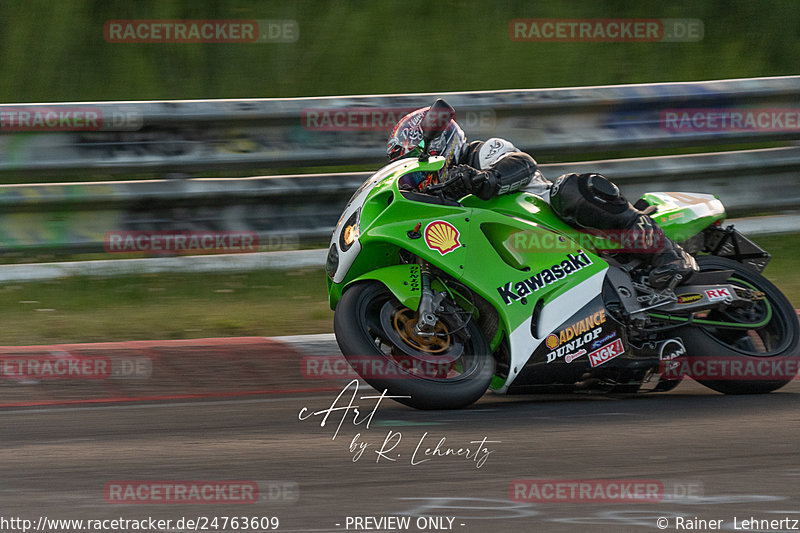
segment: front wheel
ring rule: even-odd
[[[393,396],[408,396],[395,399],[404,404],[420,409],[451,409],[464,407],[473,403],[486,392],[496,367],[488,343],[473,319],[465,321],[456,316],[441,315],[438,323],[431,335],[420,335],[415,331],[416,312],[402,305],[382,283],[371,281],[358,283],[346,290],[337,306],[334,317],[334,331],[340,349],[353,368],[374,388]]]
[[[733,270],[729,283],[764,293],[764,298],[749,309],[729,309],[725,311],[711,311],[704,319],[720,323],[759,324],[751,328],[732,328],[723,326],[703,325],[686,326],[678,330],[689,355],[698,358],[717,358],[727,361],[741,360],[743,364],[752,363],[751,367],[755,368],[765,361],[790,360],[794,362],[800,355],[800,323],[793,307],[786,297],[767,279],[740,263],[729,259],[713,256],[699,256],[697,260],[700,271],[721,270]],[[727,394],[757,394],[771,392],[787,384],[792,378],[778,373],[779,378],[735,380],[730,374],[725,380],[697,379],[700,383],[714,390]]]

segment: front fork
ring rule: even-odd
[[[420,303],[418,309],[418,319],[415,329],[416,334],[422,336],[430,336],[434,335],[434,328],[439,320],[437,313],[444,298],[446,293],[435,294],[431,287],[431,268],[429,264],[420,258],[417,261],[420,267],[421,281],[421,294]]]

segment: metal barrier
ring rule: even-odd
[[[129,232],[256,232],[259,251],[296,249],[299,245],[324,239],[335,223],[345,202],[366,177],[361,173],[348,174],[262,177],[231,179],[152,180],[56,184],[0,185],[0,251],[101,252],[106,250],[108,235]]]
[[[37,250],[75,252],[104,251],[108,232],[147,231],[170,232],[256,232],[260,251],[290,249],[310,243],[322,243],[327,239],[347,200],[370,173],[330,174],[220,179],[153,180],[0,186],[0,251]],[[541,166],[545,175],[552,178],[567,172],[600,172],[617,182],[626,196],[632,201],[646,191],[712,192],[718,195],[731,215],[771,212],[800,207],[800,147],[791,147],[721,153],[587,162]]]
[[[700,146],[778,141],[789,144],[800,139],[800,76],[772,78],[580,88],[404,95],[314,98],[0,105],[0,170],[24,178],[58,173],[127,174],[204,171],[343,163],[382,166],[387,129],[403,114],[443,96],[455,106],[470,138],[506,137],[531,154],[587,153],[659,147]],[[367,172],[221,179],[167,179],[0,186],[0,251],[103,252],[109,231],[255,231],[262,251],[291,248],[326,239],[351,193],[366,179]],[[733,216],[800,207],[800,146],[767,149],[542,165],[545,175],[552,178],[566,172],[601,172],[619,184],[631,200],[646,191],[712,192],[718,195]],[[734,124],[726,114],[779,116],[779,122]],[[712,115],[729,121],[728,127],[711,126]]]
[[[793,128],[772,124],[743,129],[727,128],[680,127],[679,116],[665,114],[683,109],[772,109],[796,106],[800,92],[800,76],[715,81],[607,86],[599,87],[401,95],[310,98],[143,102],[119,102],[0,105],[0,170],[19,176],[77,173],[100,174],[162,172],[189,172],[254,168],[305,167],[313,165],[381,163],[388,129],[406,112],[431,103],[437,96],[444,96],[457,110],[459,119],[471,138],[502,137],[512,139],[519,148],[535,154],[596,153],[621,150],[799,139],[796,120]]]

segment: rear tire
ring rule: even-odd
[[[419,358],[408,354],[419,348],[419,344],[398,346],[397,338],[408,338],[408,331],[387,331],[385,316],[389,313],[396,317],[412,311],[402,306],[382,283],[375,281],[357,283],[346,290],[337,306],[334,317],[335,336],[342,352],[353,368],[373,387],[379,391],[386,390],[388,395],[406,396],[410,398],[396,398],[398,402],[420,409],[452,409],[465,407],[477,401],[486,391],[494,374],[495,362],[488,343],[478,327],[471,318],[462,329],[440,317],[440,323],[446,332],[449,348],[433,350],[429,353],[419,350]],[[365,356],[381,370],[384,375],[366,375],[362,372]],[[432,375],[407,370],[424,366],[426,368],[443,368]],[[450,363],[448,353],[455,359]],[[398,324],[396,319],[388,324]]]
[[[772,317],[768,323],[757,329],[747,330],[697,325],[684,327],[677,330],[684,343],[689,356],[697,358],[705,357],[722,359],[741,358],[747,361],[760,362],[766,359],[800,357],[800,324],[796,312],[791,304],[775,285],[759,274],[737,261],[715,256],[699,256],[697,260],[700,271],[719,270],[734,270],[729,282],[744,282],[756,290],[765,292],[765,300],[756,304],[753,313],[766,312],[765,301],[772,307]],[[696,380],[715,391],[727,394],[760,394],[774,391],[790,382],[792,378],[772,380]],[[708,317],[729,321],[737,321],[737,312],[725,312],[713,311]],[[742,316],[743,321],[749,322],[746,317]]]

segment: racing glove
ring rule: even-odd
[[[467,165],[457,165],[447,173],[451,176],[447,181],[444,188],[447,196],[456,200],[471,193],[483,200],[488,200],[492,197],[520,190],[529,184],[537,171],[537,166],[531,157],[526,154],[519,153],[519,157],[506,156],[494,163],[490,169],[479,170]]]
[[[474,194],[484,200],[488,200],[492,195],[491,184],[497,181],[493,170],[480,171],[467,165],[457,165],[448,172],[449,177],[444,185],[443,191],[445,196],[452,199],[457,200],[469,194]]]

